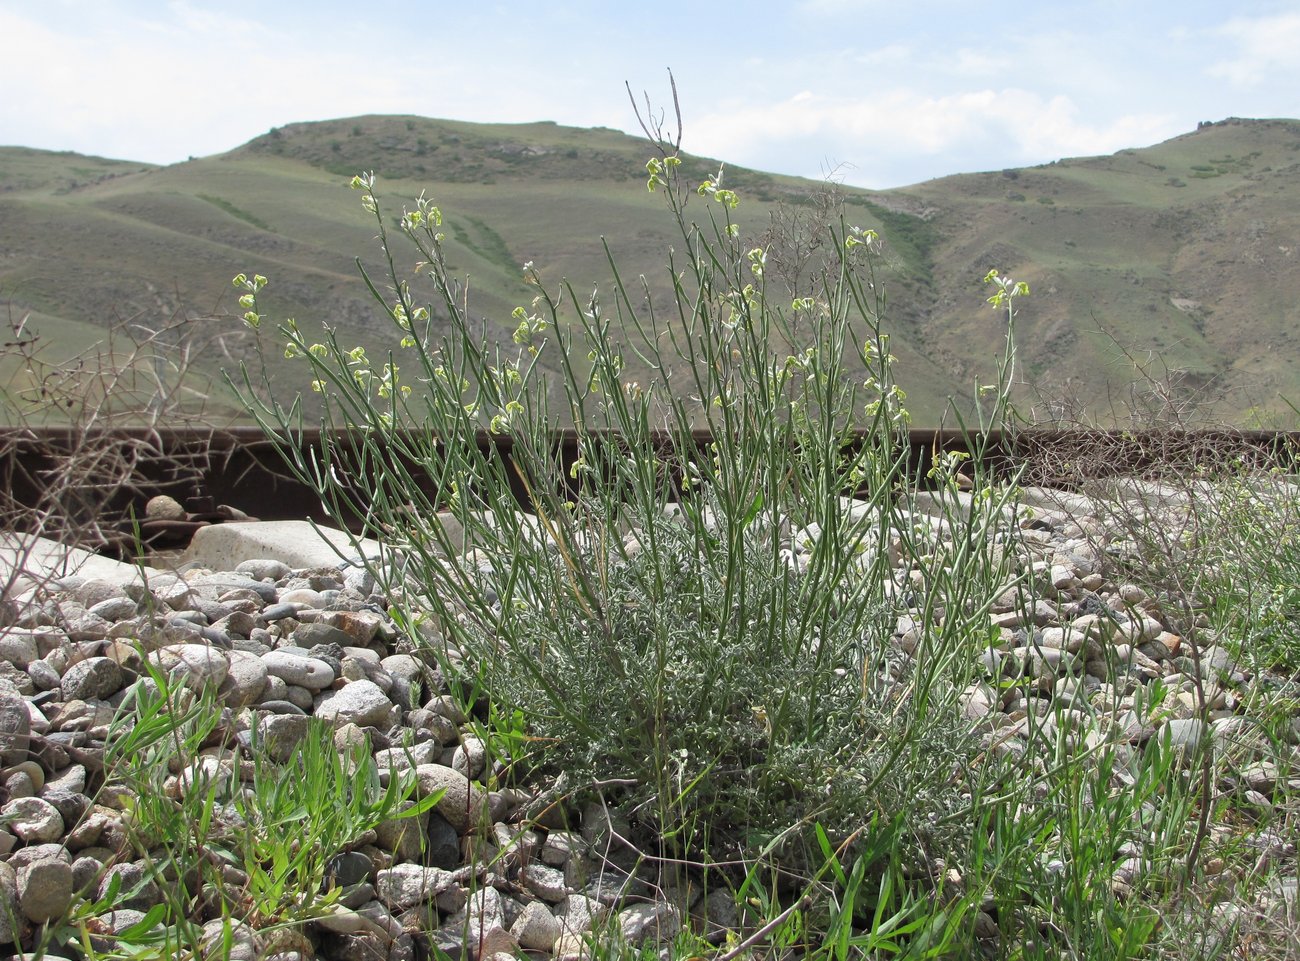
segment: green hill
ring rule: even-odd
[[[29,320],[56,354],[90,344],[115,320],[153,326],[181,316],[206,340],[201,362],[212,370],[252,356],[252,343],[238,322],[230,276],[242,270],[271,277],[262,306],[274,316],[332,325],[374,352],[387,344],[388,331],[366,295],[353,258],[375,265],[374,231],[345,182],[357,171],[375,170],[392,213],[423,191],[443,207],[452,265],[469,280],[471,311],[508,334],[511,309],[531,299],[519,266],[532,260],[550,283],[566,277],[581,291],[608,285],[610,273],[600,241],[606,237],[625,275],[646,274],[654,289],[665,290],[664,258],[674,236],[660,200],[644,189],[645,142],[615,131],[536,124],[484,125],[406,117],[362,117],[281,127],[225,154],[162,167],[16,148],[0,148],[0,309]],[[1257,411],[1286,411],[1282,397],[1300,401],[1300,373],[1291,344],[1299,329],[1300,122],[1229,120],[1153,147],[1017,170],[949,177],[893,191],[840,190],[849,220],[886,236],[891,330],[917,423],[936,423],[949,393],[964,397],[992,365],[998,318],[984,306],[980,277],[994,265],[1034,286],[1019,321],[1023,371],[1036,382],[1023,396],[1068,394],[1098,405],[1124,398],[1134,358],[1153,352],[1174,369],[1179,398],[1199,389],[1215,399],[1219,417],[1245,423]],[[727,183],[743,193],[738,217],[757,237],[771,222],[811,208],[823,184],[729,167]],[[717,171],[717,160],[688,158],[688,180]],[[302,388],[288,367],[276,378],[287,396]]]

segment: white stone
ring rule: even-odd
[[[279,677],[289,685],[316,691],[329,687],[335,679],[334,670],[328,663],[306,655],[282,649],[278,649],[262,655],[262,660],[269,674]]]
[[[326,695],[318,704],[315,711],[316,717],[339,726],[346,723],[352,723],[362,727],[386,727],[393,720],[394,706],[379,686],[367,679],[360,679],[347,684],[340,689]]]
[[[177,644],[160,648],[149,655],[149,660],[174,680],[179,681],[192,688],[212,687],[219,688],[229,673],[229,662],[227,654],[220,649],[203,644]]]
[[[13,799],[0,808],[0,815],[7,823],[8,830],[28,844],[56,842],[62,838],[65,828],[63,818],[52,804],[40,798],[28,797]]]
[[[538,863],[530,863],[521,871],[521,880],[524,886],[536,896],[549,903],[555,904],[565,900],[571,893],[565,882],[565,873],[557,868]]]
[[[246,560],[277,560],[295,569],[337,567],[342,560],[360,553],[377,557],[381,552],[380,543],[371,539],[358,539],[345,531],[315,526],[306,521],[272,521],[212,525],[198,530],[182,559],[182,563],[195,563],[213,570],[232,570]]]
[[[54,580],[76,576],[85,579],[93,578],[119,585],[140,580],[140,572],[137,566],[116,561],[75,547],[68,547],[52,539],[7,531],[0,531],[0,583],[12,585],[9,591],[15,597],[35,587],[45,585]]]
[[[456,886],[455,875],[451,872],[436,868],[412,864],[399,864],[389,868],[378,871],[376,875],[376,890],[380,899],[391,907],[402,910],[431,899]]]
[[[621,910],[617,916],[623,936],[630,944],[639,945],[647,942],[662,943],[672,940],[680,931],[682,924],[681,914],[676,907],[665,902],[651,902],[634,904]]]

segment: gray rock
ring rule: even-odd
[[[151,647],[156,648],[172,645],[194,643],[203,643],[203,625],[182,619],[168,619],[152,639]]]
[[[334,673],[335,679],[344,678],[342,663],[343,653],[343,648],[336,644],[319,644],[305,651],[308,657],[314,658],[322,661],[328,665]],[[346,680],[361,679],[347,676]],[[364,672],[360,675],[364,677]]]
[[[61,683],[61,690],[65,701],[78,700],[105,699],[120,690],[125,680],[121,667],[116,661],[106,657],[92,657],[72,665],[64,672]]]
[[[724,931],[733,931],[739,926],[739,914],[735,897],[730,891],[720,887],[715,887],[710,890],[705,900],[705,909],[706,917],[709,923]]]
[[[6,767],[27,759],[30,745],[31,717],[26,703],[21,696],[0,693],[0,759]]]
[[[43,791],[65,791],[75,793],[81,793],[85,790],[87,779],[86,769],[81,764],[74,764],[60,769],[57,774],[48,778],[44,786]]]
[[[76,858],[72,864],[74,894],[85,894],[90,892],[98,878],[99,873],[103,868],[103,862],[92,856],[83,855]]]
[[[6,795],[10,799],[35,796],[37,792],[37,788],[32,778],[26,771],[13,771],[3,777],[3,787]]]
[[[266,943],[261,934],[249,925],[236,919],[216,918],[205,923],[202,928],[201,943],[213,958],[220,956],[227,961],[259,961]],[[229,942],[229,954],[224,954],[224,946]]]
[[[125,620],[136,616],[139,611],[137,602],[125,595],[109,598],[94,605],[87,610],[89,614],[102,618],[107,621],[114,622]]]
[[[9,798],[28,797],[36,795],[43,785],[44,781],[44,772],[36,762],[27,760],[9,769],[3,773],[3,784]]]
[[[236,610],[229,605],[200,596],[195,599],[193,603],[194,610],[178,613],[177,617],[182,617],[200,615],[204,620],[195,620],[196,623],[213,623],[226,617]]]
[[[392,679],[382,668],[380,655],[369,647],[350,646],[341,649],[342,663],[362,672],[358,677],[363,676],[380,683],[375,677],[382,676],[390,683]]]
[[[617,917],[623,937],[631,944],[638,946],[647,942],[662,943],[672,940],[680,932],[682,925],[681,913],[676,907],[665,902],[636,903],[620,910]]]
[[[441,745],[456,744],[459,739],[459,733],[455,724],[446,717],[423,708],[419,708],[410,712],[406,719],[407,726],[414,730],[428,733],[434,741]]]
[[[378,847],[393,854],[396,862],[418,862],[425,845],[424,830],[424,822],[422,818],[408,817],[399,819],[395,818],[384,821],[375,827]],[[413,807],[413,801],[401,804],[402,809]]]
[[[64,625],[67,637],[74,642],[102,640],[107,637],[111,625],[109,621],[78,608],[70,613],[65,610],[65,621]]]
[[[592,927],[593,922],[604,917],[606,913],[605,906],[583,894],[574,894],[567,897],[556,910],[555,915],[561,925],[562,935],[570,935],[581,936]]]
[[[286,603],[296,605],[299,609],[304,608],[319,610],[324,606],[324,600],[318,591],[305,587],[299,587],[284,591],[279,596],[279,603]]]
[[[0,816],[7,821],[8,830],[28,844],[58,841],[63,837],[65,826],[62,818],[57,809],[47,801],[36,797],[13,799],[0,808]]]
[[[367,610],[335,610],[323,612],[318,622],[330,625],[339,629],[349,636],[351,645],[367,646],[375,639],[387,619],[381,614]],[[348,643],[341,645],[348,648]]]
[[[116,597],[123,593],[123,589],[111,581],[98,578],[90,578],[81,581],[69,589],[67,597],[86,608],[90,608],[96,604]]]
[[[460,744],[455,750],[452,761],[452,768],[472,779],[476,779],[481,776],[485,768],[487,755],[486,746],[480,738],[472,736],[465,736]]]
[[[468,717],[450,694],[441,694],[433,697],[425,704],[424,708],[451,721],[454,725],[460,725],[466,723]]]
[[[350,851],[335,855],[329,862],[327,868],[327,882],[343,888],[351,888],[369,881],[374,873],[374,864],[367,855],[358,851]]]
[[[21,916],[18,900],[15,869],[5,862],[0,860],[0,945],[15,943],[16,937],[13,922]]]
[[[241,611],[233,611],[227,615],[213,622],[210,630],[218,635],[230,638],[236,637],[247,638],[257,627],[258,622],[251,614]]]
[[[339,903],[346,907],[355,910],[369,903],[376,903],[376,892],[372,883],[364,882],[353,887],[341,896]]]
[[[189,599],[193,593],[185,579],[173,573],[167,572],[149,576],[147,589],[140,584],[134,582],[125,586],[121,591],[147,609],[155,609],[160,611],[164,609],[181,610],[188,606]]]
[[[457,868],[461,861],[459,834],[454,826],[435,809],[428,814],[425,824],[426,837],[425,862],[432,866],[451,870]]]
[[[334,906],[330,912],[325,914],[316,920],[316,924],[325,930],[338,935],[355,936],[359,939],[378,939],[385,944],[392,940],[387,931],[373,920],[354,910],[341,906]],[[360,951],[345,949],[340,952],[339,956],[348,958],[387,957],[386,952],[382,955],[376,955],[364,950]]]
[[[520,873],[520,880],[527,889],[542,900],[552,904],[557,904],[563,901],[572,893],[566,884],[564,871],[539,863],[529,863]]]
[[[362,567],[354,567],[350,567],[343,571],[343,577],[345,586],[355,591],[364,597],[368,596],[376,589],[376,580],[371,572]]]
[[[39,659],[31,662],[28,666],[28,674],[37,690],[44,691],[54,690],[60,687],[62,679],[60,673],[47,660]]]
[[[255,580],[261,580],[277,581],[291,574],[291,568],[286,564],[276,559],[251,559],[242,562],[236,566],[236,572],[246,575]]]
[[[412,769],[420,764],[433,763],[441,753],[441,746],[432,741],[424,741],[413,745],[396,747],[379,750],[374,753],[374,761],[379,770],[403,771]]]
[[[473,784],[462,774],[440,764],[417,765],[417,798],[422,798],[441,790],[445,792],[435,809],[462,835],[478,824],[486,809],[486,795],[478,786]]]
[[[59,813],[65,825],[77,823],[93,803],[83,794],[65,789],[56,789],[52,790],[47,786],[40,790],[40,797],[52,805]]]
[[[28,865],[44,860],[60,860],[71,863],[71,856],[62,844],[55,842],[43,842],[31,844],[12,853],[7,862],[16,870]]]
[[[385,689],[390,699],[404,711],[410,710],[418,705],[420,696],[418,690],[412,688],[409,682],[402,678],[395,678],[381,672],[381,676],[376,679],[376,683]],[[383,682],[386,677],[390,683],[386,689]]]
[[[381,659],[380,664],[383,669],[395,678],[402,678],[413,684],[424,682],[428,669],[425,664],[410,654],[393,654]]]
[[[101,879],[97,893],[97,897],[102,899],[106,895],[113,877],[118,877],[120,885],[117,908],[130,908],[147,911],[162,899],[150,872],[143,863],[137,861],[114,864],[107,869]]]
[[[192,689],[219,688],[226,678],[229,671],[229,659],[226,653],[208,644],[172,644],[161,648],[149,655],[149,659],[170,677]]]
[[[1166,722],[1157,732],[1156,737],[1161,738],[1168,732],[1170,747],[1175,750],[1190,753],[1195,751],[1202,745],[1207,733],[1206,725],[1200,719],[1173,719]]]
[[[7,661],[20,669],[27,669],[31,663],[39,659],[40,653],[35,635],[30,631],[11,629],[0,633],[0,661]]]
[[[266,686],[260,699],[263,703],[273,700],[284,700],[288,689],[288,685],[283,679],[268,673]],[[264,657],[266,652],[259,654],[259,658]]]
[[[273,604],[269,604],[260,612],[263,619],[268,622],[276,621],[295,616],[301,608],[298,604],[284,602],[278,602]]]
[[[964,716],[971,721],[976,721],[987,716],[994,708],[997,703],[997,695],[989,685],[981,683],[968,686],[959,699]]]
[[[60,917],[70,908],[73,892],[73,873],[71,865],[63,860],[47,859],[24,866],[17,873],[17,889],[19,905],[24,915],[32,922],[41,923]]]
[[[262,696],[267,687],[269,674],[267,667],[260,656],[245,651],[233,650],[226,655],[228,671],[225,678],[220,682],[218,693],[223,703],[231,707],[238,708],[256,703]]]
[[[262,700],[258,705],[258,709],[278,715],[286,715],[307,716],[305,709],[290,701],[280,698]]]
[[[537,901],[527,904],[510,928],[511,933],[525,950],[551,951],[559,937],[561,930],[559,922],[545,905]]]
[[[399,864],[390,868],[378,871],[376,875],[376,890],[380,900],[391,908],[402,910],[432,899],[457,885],[454,873],[440,869],[413,864]]]
[[[395,941],[404,937],[409,936],[400,922],[377,900],[372,900],[358,908],[358,913],[369,918],[386,931]],[[389,961],[395,961],[390,949]]]
[[[263,655],[262,660],[269,674],[279,677],[288,684],[316,691],[329,687],[335,681],[335,673],[331,667],[323,661],[286,649],[278,649]]]
[[[516,951],[518,946],[507,930],[504,901],[499,891],[492,887],[484,887],[471,891],[464,910],[464,919],[450,922],[466,930],[468,944],[476,947],[482,957],[499,951]],[[491,942],[490,950],[487,942]],[[500,931],[500,935],[493,934]]]
[[[310,720],[304,713],[296,714],[271,714],[263,717],[257,722],[258,742],[261,750],[278,763],[285,763],[292,757],[297,747],[309,730]]]
[[[145,507],[145,518],[152,520],[166,520],[171,521],[186,520],[188,516],[183,506],[169,495],[156,495],[147,501]]]
[[[272,583],[258,580],[239,574],[214,572],[196,577],[190,583],[195,590],[215,599],[219,599],[233,591],[250,592],[264,604],[275,603],[278,598],[278,588]]]
[[[311,712],[314,706],[316,693],[309,689],[298,685],[286,685],[284,699],[297,706],[305,712]]]
[[[309,649],[325,645],[337,645],[341,649],[354,644],[356,639],[345,631],[326,623],[318,622],[314,623],[303,623],[293,631],[292,640],[295,645],[304,648]]]
[[[549,832],[540,854],[543,863],[555,867],[562,867],[572,858],[576,857],[580,858],[585,856],[587,848],[586,843],[578,833],[557,830]]]
[[[1224,648],[1216,645],[1211,645],[1200,651],[1200,663],[1202,671],[1209,677],[1220,675],[1243,677],[1243,670],[1230,652]]]
[[[388,727],[395,707],[383,691],[374,682],[364,679],[355,681],[324,697],[316,707],[315,716],[337,726],[347,723],[353,723],[363,727]]]
[[[87,816],[68,835],[66,842],[69,851],[84,851],[98,846],[113,847],[117,839],[126,837],[121,812],[96,804]]]

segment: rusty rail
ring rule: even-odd
[[[127,514],[155,494],[168,494],[198,513],[224,504],[263,519],[327,519],[316,494],[287,471],[275,444],[252,426],[218,429],[118,430],[89,437],[69,429],[0,429],[0,479],[12,509],[39,504],[44,481],[73,450],[87,442],[130,445],[149,454],[138,459],[131,481],[110,494],[102,508]],[[1141,432],[1097,429],[1054,430],[1034,428],[1012,432],[990,432],[983,445],[985,466],[1000,474],[1023,468],[1026,482],[1069,488],[1087,480],[1119,474],[1157,477],[1211,463],[1277,468],[1293,473],[1300,450],[1300,432],[1239,431],[1231,429]],[[976,448],[974,435],[952,429],[917,429],[908,433],[910,465],[916,476],[924,476],[938,451],[970,452]],[[577,456],[577,435],[571,430],[554,435],[560,458],[566,468]],[[479,445],[509,459],[511,440],[482,433],[476,438]],[[322,430],[305,430],[297,442],[308,447],[322,444]],[[698,447],[709,443],[709,434],[698,431],[691,440]]]

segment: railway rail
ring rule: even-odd
[[[185,507],[186,520],[171,524],[171,534],[182,537],[186,527],[248,514],[264,520],[295,519],[328,520],[316,493],[286,470],[278,445],[253,426],[215,429],[123,429],[94,433],[61,428],[0,428],[0,482],[4,509],[0,521],[5,527],[21,525],[25,513],[63,509],[73,520],[89,511],[115,520],[117,530],[137,522],[147,499],[165,493]],[[1300,451],[1300,433],[1225,429],[1144,431],[1081,428],[1063,429],[1034,428],[978,434],[951,429],[915,429],[906,438],[913,475],[923,477],[940,452],[978,453],[987,469],[1006,476],[1019,469],[1026,483],[1072,489],[1088,481],[1117,475],[1159,478],[1212,465],[1277,469],[1294,474]],[[554,436],[559,457],[566,468],[578,457],[577,434],[568,430]],[[509,438],[481,433],[476,440],[481,447],[509,460],[512,447]],[[324,431],[309,428],[292,442],[319,450]],[[428,494],[436,495],[431,478],[413,466]],[[691,442],[699,449],[711,440],[708,432],[695,432]],[[56,504],[51,504],[50,485],[60,484]],[[526,505],[527,498],[521,484],[515,495]],[[122,547],[107,536],[104,548]]]

